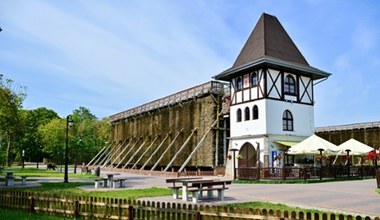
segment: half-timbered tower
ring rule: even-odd
[[[314,91],[313,86],[319,81],[326,79],[330,74],[310,66],[287,33],[276,17],[263,13],[232,67],[213,77],[216,79],[230,82],[231,99],[230,116],[230,147],[238,150],[237,159],[239,167],[254,167],[258,165],[257,161],[260,160],[261,166],[270,167],[275,165],[274,161],[291,145],[304,139],[314,133]]]

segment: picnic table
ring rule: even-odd
[[[179,189],[184,187],[185,184],[185,182],[181,182],[182,184],[182,186],[175,185],[177,184],[175,183],[180,183],[180,181],[203,179],[200,177],[182,177],[180,178],[176,178],[166,179],[166,183],[172,183],[172,186],[168,187],[172,189],[173,193],[173,197],[174,199],[178,199],[179,197]],[[183,195],[182,198],[184,197],[184,193],[182,192]],[[186,201],[187,199],[187,195],[185,195],[186,197]],[[187,183],[186,185],[185,187],[187,187]],[[186,191],[187,188],[185,188]],[[184,192],[184,189],[183,190]]]
[[[231,180],[208,179],[204,179],[197,177],[192,178],[185,178],[167,179],[166,182],[169,183],[173,183],[173,186],[169,187],[173,189],[173,198],[178,199],[178,190],[182,187],[182,201],[188,201],[189,195],[191,192],[192,196],[192,202],[197,203],[199,198],[201,198],[204,191],[207,191],[207,198],[213,198],[213,191],[218,191],[218,195],[217,199],[222,200],[224,199],[224,190],[227,189],[226,184],[231,184]],[[175,183],[181,183],[182,186],[175,185]]]

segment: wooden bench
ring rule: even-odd
[[[124,186],[124,184],[123,184],[125,180],[126,182],[127,178],[119,177],[121,178],[115,178],[112,180],[113,184],[113,188],[115,189],[116,187],[116,183],[119,182],[119,188],[123,188]]]
[[[179,197],[179,190],[183,187],[181,186],[176,186],[176,182],[180,181],[181,180],[201,179],[197,177],[184,177],[182,178],[176,178],[166,179],[166,183],[172,183],[172,186],[167,187],[171,189],[172,189],[173,194],[173,198],[176,199],[180,198]]]
[[[82,167],[81,170],[82,175],[83,173],[87,174],[91,174],[91,169],[90,169],[86,166],[87,167]]]
[[[221,181],[217,181],[198,183],[196,183],[192,184],[192,187],[188,189],[188,192],[192,194],[192,201],[193,203],[197,203],[200,197],[202,197],[202,192],[208,192],[207,198],[212,198],[213,194],[212,193],[213,191],[217,191],[218,193],[217,199],[222,201],[223,199],[224,201],[224,190],[229,189],[225,186],[231,183],[233,181]]]
[[[95,188],[99,188],[102,184],[104,186],[102,187],[107,187],[108,178],[102,178],[104,177],[95,179]]]
[[[47,166],[47,170],[55,170],[56,168],[56,166],[52,164],[49,163]]]

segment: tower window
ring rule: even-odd
[[[254,105],[253,108],[253,120],[260,118],[259,117],[259,113],[257,105]]]
[[[243,84],[242,77],[237,77],[236,82],[236,84],[237,90],[241,90],[243,88]]]
[[[283,131],[293,131],[294,127],[293,129],[294,120],[293,122],[293,117],[290,111],[289,110],[285,110],[283,114],[282,120],[283,122]]]
[[[255,72],[253,72],[251,76],[251,83],[252,87],[254,87],[258,85],[257,73]]]
[[[242,112],[240,108],[237,110],[237,122],[241,122],[242,120]]]
[[[245,121],[250,120],[250,110],[247,106],[245,109]]]
[[[284,93],[286,94],[295,95],[296,93],[296,85],[294,77],[290,75],[288,75],[285,77],[284,86]]]

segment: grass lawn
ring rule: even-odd
[[[35,213],[36,214],[31,214],[27,212],[18,210],[8,210],[0,209],[0,215],[1,219],[7,219],[11,220],[15,219],[20,220],[60,220],[73,219],[75,218],[70,218],[58,216],[46,215],[39,214]]]
[[[145,189],[128,189],[128,188],[121,190],[99,191],[88,191],[77,188],[80,186],[89,185],[93,186],[94,184],[93,182],[83,183],[75,182],[63,183],[40,183],[43,185],[40,187],[35,187],[18,189],[21,191],[32,192],[38,192],[42,193],[46,192],[50,194],[61,195],[89,196],[98,197],[114,198],[129,199],[135,199],[143,197],[154,197],[171,195],[171,190],[166,188],[158,188],[154,187]]]
[[[2,171],[4,172],[8,171],[6,170],[14,171],[14,176],[19,176],[38,177],[61,177],[63,180],[64,175],[64,171],[60,172],[57,170],[38,169],[36,168],[26,168],[22,169],[22,168],[18,166],[16,167],[7,167]],[[76,170],[79,171],[77,174],[72,173],[68,173],[70,179],[71,178],[96,178],[96,176],[92,174],[81,174],[79,169]]]

